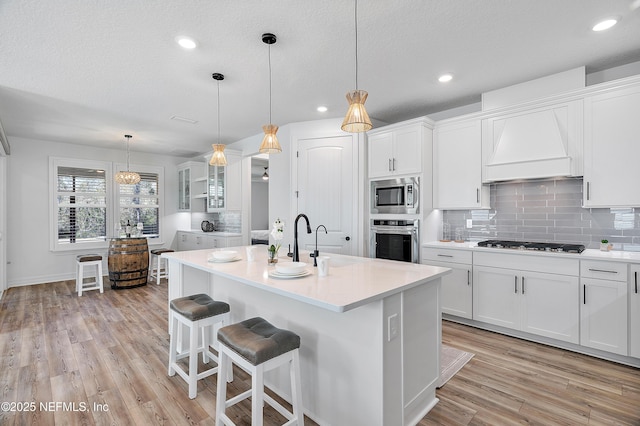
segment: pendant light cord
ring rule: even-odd
[[[129,141],[131,137],[130,135],[125,135],[125,136],[127,140],[126,148],[127,150],[127,172],[131,171],[130,170],[130,165],[129,167],[130,162],[129,143]]]
[[[220,144],[220,83],[218,79],[217,84],[217,131],[218,135],[217,136],[218,144]]]
[[[271,67],[271,44],[268,44],[268,56],[269,78],[269,124],[272,124],[272,114],[271,110],[272,106],[272,88]]]
[[[355,89],[358,90],[358,23],[357,14],[358,4],[357,0],[355,0],[354,16],[355,26]]]

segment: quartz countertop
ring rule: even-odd
[[[237,250],[240,260],[226,263],[208,262],[208,256],[213,250],[207,249],[168,253],[161,255],[173,261],[218,275],[233,279],[248,285],[326,309],[337,312],[344,312],[382,299],[391,295],[436,279],[450,272],[448,268],[402,262],[334,254],[326,254],[330,259],[329,274],[323,278],[319,276],[308,251],[301,251],[300,259],[307,264],[308,276],[292,279],[282,279],[270,277],[270,272],[275,271],[275,266],[267,264],[267,250],[256,250],[255,261],[247,261],[245,247],[224,248],[224,250]],[[283,254],[277,259],[282,263],[292,262],[290,258]]]
[[[594,249],[587,249],[580,253],[564,253],[527,250],[482,247],[478,247],[476,242],[470,242],[466,241],[461,243],[433,241],[421,244],[423,248],[458,249],[487,252],[522,254],[537,256],[552,256],[556,257],[561,256],[565,258],[576,258],[582,260],[593,260],[616,261],[631,263],[640,263],[640,252],[625,251],[619,250],[602,251]]]
[[[231,237],[242,236],[242,234],[240,233],[221,231],[217,231],[205,232],[200,229],[190,229],[188,230],[179,230],[176,232],[186,232],[195,234],[212,235],[223,237]]]

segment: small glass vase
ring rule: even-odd
[[[277,251],[268,250],[268,264],[274,264],[278,262]]]

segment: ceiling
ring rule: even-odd
[[[293,0],[154,0],[117,0],[106,2],[79,0],[1,0],[0,9],[0,121],[11,144],[16,137],[116,148],[124,147],[124,133],[132,133],[131,150],[190,157],[210,150],[210,144],[218,141],[217,109],[217,84],[210,75],[215,72],[226,75],[220,86],[220,142],[227,144],[258,133],[269,120],[268,46],[261,41],[261,34],[272,31],[279,39],[271,48],[273,124],[281,124],[343,116],[347,109],[346,92],[355,88],[354,1],[339,0],[307,1]],[[480,101],[480,93],[581,66],[592,72],[640,60],[640,0],[397,0],[360,0],[358,4],[358,87],[369,92],[367,108],[371,118],[390,123]],[[622,19],[616,26],[599,34],[590,30],[596,21],[614,14]],[[183,50],[174,40],[179,35],[191,35],[199,44],[195,50]],[[444,72],[454,73],[454,80],[446,84],[439,83],[436,78]],[[318,105],[327,106],[328,112],[316,112]],[[190,119],[196,123],[174,120],[174,116]]]

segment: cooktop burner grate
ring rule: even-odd
[[[478,247],[502,248],[513,249],[556,252],[579,253],[585,250],[585,246],[580,244],[551,243],[541,242],[529,242],[505,240],[486,240],[477,243]]]

